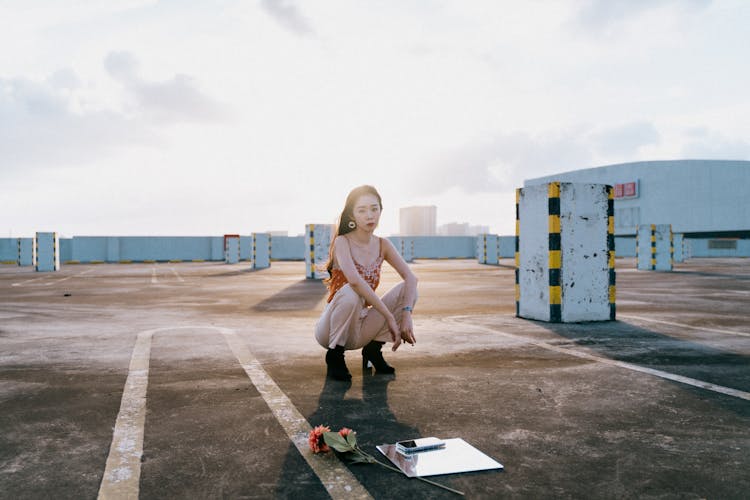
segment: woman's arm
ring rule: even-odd
[[[334,241],[334,254],[338,265],[344,274],[351,288],[376,310],[385,317],[394,343],[398,341],[400,344],[399,332],[399,328],[392,313],[385,305],[381,299],[363,278],[359,275],[352,258],[351,251],[348,239],[343,236],[338,236]]]
[[[404,303],[408,306],[413,307],[416,301],[417,293],[417,278],[403,258],[390,241],[384,238],[384,258],[398,273],[404,281]],[[408,310],[403,310],[401,316],[401,323],[399,326],[400,334],[400,338],[398,342],[394,344],[393,350],[396,349],[402,340],[414,345],[416,341],[413,329],[412,312]]]

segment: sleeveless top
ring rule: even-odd
[[[378,256],[373,263],[368,266],[364,266],[360,264],[352,257],[355,267],[359,274],[372,289],[376,290],[379,284],[382,264],[384,260],[382,244],[382,239],[379,238],[380,251]],[[334,267],[331,272],[331,276],[327,284],[329,291],[327,302],[330,303],[337,291],[348,283],[346,277],[340,268]]]

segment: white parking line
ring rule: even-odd
[[[176,268],[171,267],[170,269],[180,282],[185,282],[185,281],[181,276],[175,269]]]
[[[123,394],[103,477],[98,496],[99,499],[138,499],[146,407],[146,395],[147,391],[151,342],[153,335],[157,330],[149,330],[138,334],[131,358],[130,367]]]
[[[367,491],[341,462],[337,460],[326,460],[321,457],[316,457],[309,448],[308,437],[312,429],[310,425],[289,399],[273,381],[247,347],[232,330],[221,328],[227,342],[245,371],[281,425],[300,453],[319,478],[329,494],[334,499],[368,499],[373,498]]]
[[[153,266],[152,271],[151,283],[154,284],[158,283],[156,267],[154,267]]]
[[[93,271],[94,270],[93,268],[86,271],[72,275],[69,276],[61,279],[52,281],[50,282],[44,283],[45,286],[48,286],[63,282],[72,278],[87,274]]]
[[[743,399],[750,401],[750,392],[740,390],[714,384],[696,379],[690,378],[659,370],[649,368],[630,363],[615,360],[591,354],[575,348],[566,348],[531,339],[521,335],[512,334],[481,325],[469,325],[480,330],[503,336],[525,343],[560,353],[591,360],[604,364],[618,367],[651,375],[719,393]],[[462,327],[467,327],[466,323],[460,321],[460,317],[448,318],[448,321],[461,322]]]
[[[617,314],[617,317],[624,319],[631,319],[639,321],[649,322],[662,324],[706,332],[710,332],[714,333],[736,335],[750,337],[749,333],[727,330],[716,329],[690,325],[679,323],[660,320],[638,316]]]
[[[12,283],[11,286],[22,286],[28,283],[40,280],[49,277],[45,275],[46,276],[42,276],[35,278],[23,281],[22,282]]]
[[[341,462],[333,457],[319,457],[314,455],[310,449],[307,441],[311,426],[266,372],[247,347],[231,329],[212,326],[183,326],[158,328],[139,333],[132,355],[119,413],[117,417],[111,445],[98,495],[98,499],[138,499],[144,431],[151,342],[154,334],[165,331],[191,329],[209,329],[221,333],[245,371],[285,431],[333,499],[372,498],[367,491]]]

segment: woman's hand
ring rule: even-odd
[[[394,340],[392,350],[396,351],[403,341],[415,346],[416,341],[413,330],[413,325],[411,313],[408,311],[403,311],[401,319],[401,324],[399,328],[397,328],[397,333],[395,336],[392,329],[391,334],[394,339],[398,334],[398,338]]]
[[[401,343],[401,336],[399,326],[394,317],[391,314],[387,320],[388,326],[391,336],[393,343],[392,350],[395,351]]]

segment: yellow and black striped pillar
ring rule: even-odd
[[[482,263],[487,265],[487,234],[483,234],[482,236],[483,240],[483,259]]]
[[[639,234],[640,232],[638,227],[636,225],[635,251],[636,264],[636,268],[639,268]]]
[[[309,228],[309,236],[310,242],[309,247],[310,263],[310,267],[309,271],[308,278],[315,279],[315,254],[314,235],[315,225],[310,223]]]
[[[608,293],[609,297],[610,316],[610,320],[616,320],[616,282],[615,259],[614,217],[614,188],[611,186],[607,186],[608,192],[608,203],[607,207],[608,225],[607,243],[608,253],[609,281]],[[637,242],[636,244],[636,252],[637,250]]]
[[[670,248],[670,259],[669,266],[670,270],[673,269],[674,263],[674,239],[673,235],[672,226],[673,225],[669,224],[669,228]]]
[[[520,317],[520,288],[519,279],[520,257],[519,249],[520,243],[520,228],[519,207],[521,188],[516,188],[516,198],[515,209],[516,213],[515,230],[515,251],[514,255],[515,265],[515,293],[516,317]]]
[[[548,214],[549,284],[549,292],[550,322],[561,322],[561,301],[562,297],[561,288],[561,245],[560,222],[560,182],[551,182],[548,186]]]
[[[651,270],[656,270],[656,228],[655,224],[650,224],[650,243],[651,241],[650,250],[651,248],[650,262]]]

